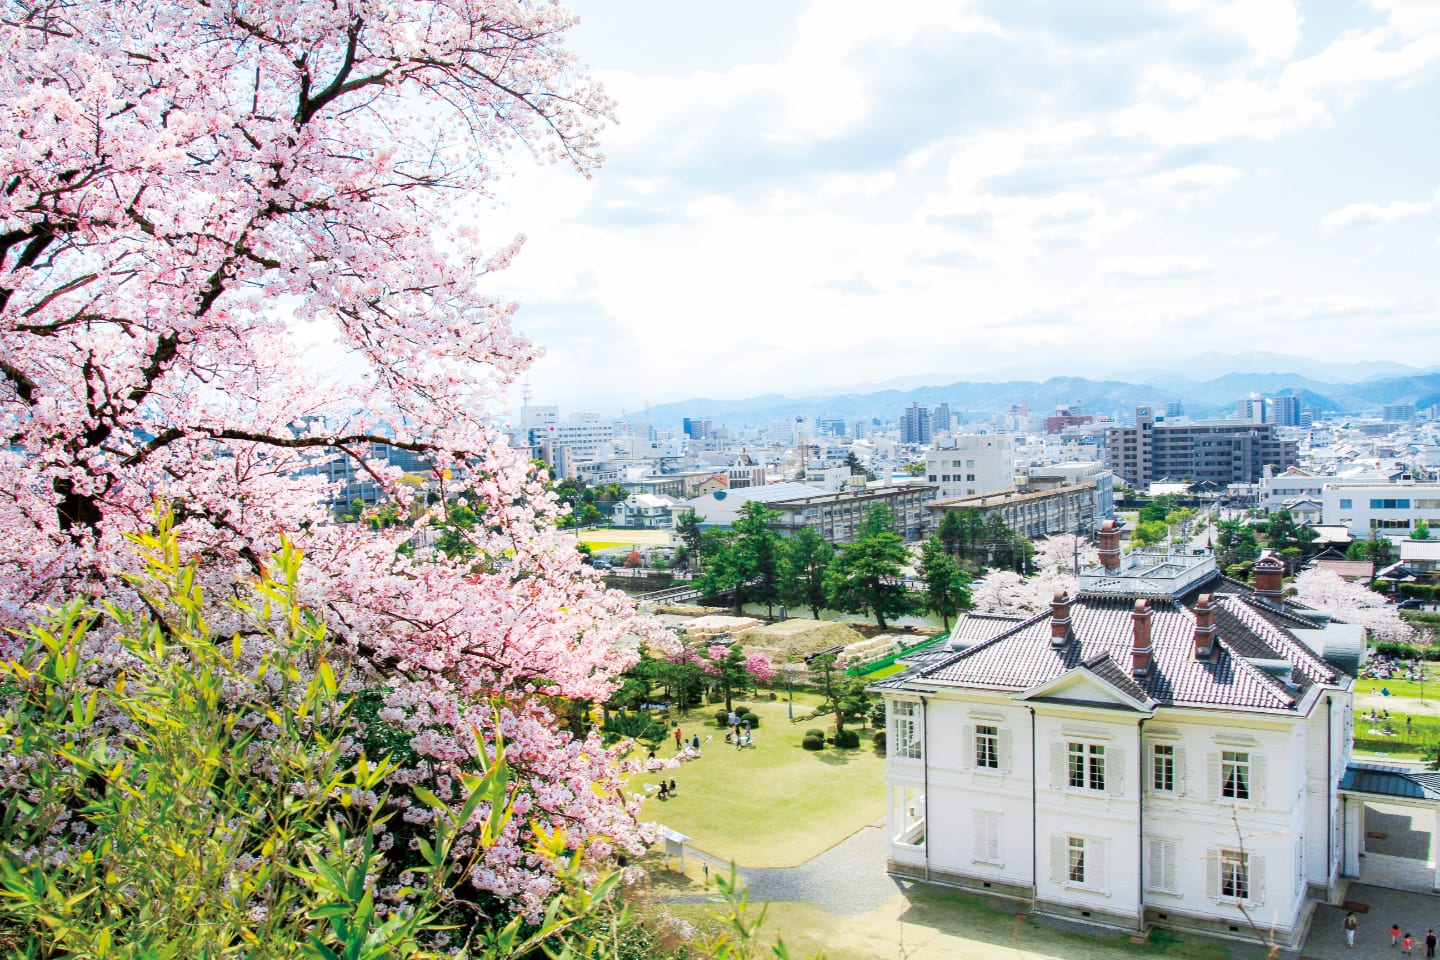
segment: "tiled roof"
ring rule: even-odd
[[[967,648],[987,641],[1013,628],[1023,622],[1023,618],[1008,617],[980,614],[969,614],[956,622],[950,636],[949,645],[956,648]]]
[[[1140,691],[1134,698],[1166,705],[1209,705],[1258,710],[1291,710],[1308,683],[1335,681],[1337,673],[1300,642],[1238,595],[1216,597],[1219,652],[1208,661],[1197,660],[1194,651],[1195,615],[1178,600],[1151,601],[1152,671],[1138,680],[1129,675],[1133,643],[1133,601],[1080,596],[1071,608],[1073,638],[1059,649],[1050,645],[1050,615],[1044,613],[979,646],[958,652],[949,660],[893,677],[882,686],[892,689],[917,684],[1023,691],[1049,681],[1082,664],[1099,664],[1107,656],[1110,666],[1091,669],[1121,689]],[[1299,691],[1292,690],[1280,679],[1248,661],[1247,657],[1290,661]]]
[[[1081,665],[1114,687],[1136,700],[1153,705],[1154,701],[1129,673],[1107,654],[1103,654]]]

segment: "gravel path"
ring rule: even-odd
[[[737,873],[752,902],[810,902],[831,914],[850,915],[862,914],[876,909],[904,886],[886,873],[887,843],[882,820],[865,827],[835,846],[800,866],[788,868],[738,868]],[[724,876],[729,868],[728,863],[690,846],[686,853],[710,863],[712,875]],[[678,902],[699,902],[713,898],[682,896],[674,899]]]

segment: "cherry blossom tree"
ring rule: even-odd
[[[1293,581],[1294,596],[1300,603],[1350,623],[1362,626],[1379,639],[1405,640],[1411,637],[1414,630],[1401,618],[1395,606],[1387,604],[1384,597],[1360,584],[1347,581],[1334,572],[1314,568],[1302,572]]]
[[[525,783],[506,835],[481,857],[472,881],[535,916],[551,889],[544,864],[525,851],[531,829],[565,828],[568,844],[594,858],[645,845],[615,763],[596,735],[577,738],[557,729],[556,698],[603,701],[634,654],[634,609],[579,562],[572,538],[556,529],[563,512],[524,457],[509,448],[487,411],[537,352],[509,326],[512,306],[485,294],[483,283],[515,255],[520,242],[482,251],[468,217],[482,207],[508,153],[524,149],[588,172],[599,162],[596,135],[610,108],[561,43],[573,19],[556,5],[470,0],[7,0],[0,12],[0,417],[6,442],[0,449],[0,613],[12,626],[31,621],[49,600],[81,591],[126,606],[140,602],[116,573],[128,569],[123,537],[150,524],[157,499],[173,509],[181,547],[217,597],[242,577],[259,575],[281,532],[308,557],[302,602],[322,615],[387,698],[376,720],[407,732],[421,762],[402,776],[443,796],[476,748],[470,729],[503,734],[511,767]],[[335,523],[320,504],[326,481],[304,472],[320,457],[350,457],[406,514],[413,492],[367,454],[379,442],[421,454],[447,475],[446,499],[464,502],[480,519],[461,534],[473,548],[419,558],[399,549],[414,529]],[[352,371],[341,379],[300,362],[299,328],[334,336],[326,368]],[[430,813],[419,804],[405,815],[420,824]]]

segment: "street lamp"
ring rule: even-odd
[[[787,688],[787,711],[788,719],[793,723],[794,718],[793,713],[793,690],[791,684],[791,663],[784,663],[784,672]]]

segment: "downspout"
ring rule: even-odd
[[[1036,712],[1034,707],[1026,705],[1031,718],[1032,747],[1031,751],[1032,765],[1032,897],[1031,915],[1036,912],[1038,901],[1038,791],[1037,770],[1037,753]]]
[[[1137,907],[1138,905],[1137,932],[1143,936],[1145,929],[1145,898],[1144,875],[1145,859],[1144,836],[1145,757],[1144,752],[1143,727],[1146,717],[1141,717],[1137,725],[1138,778],[1137,783],[1138,837],[1137,849],[1138,853],[1137,876],[1138,886]]]
[[[928,771],[929,763],[928,734],[928,699],[921,693],[920,700],[922,708],[922,753],[923,789],[925,824],[924,828],[925,834],[924,848],[925,868],[925,879],[927,883],[931,881],[931,868],[929,848],[930,832],[929,809]]]
[[[1333,818],[1335,799],[1334,787],[1333,748],[1334,741],[1333,720],[1333,695],[1326,695],[1327,714],[1327,784],[1326,807],[1327,820],[1326,843],[1327,885],[1327,899],[1330,894],[1334,878],[1334,854],[1335,840],[1333,830]]]

